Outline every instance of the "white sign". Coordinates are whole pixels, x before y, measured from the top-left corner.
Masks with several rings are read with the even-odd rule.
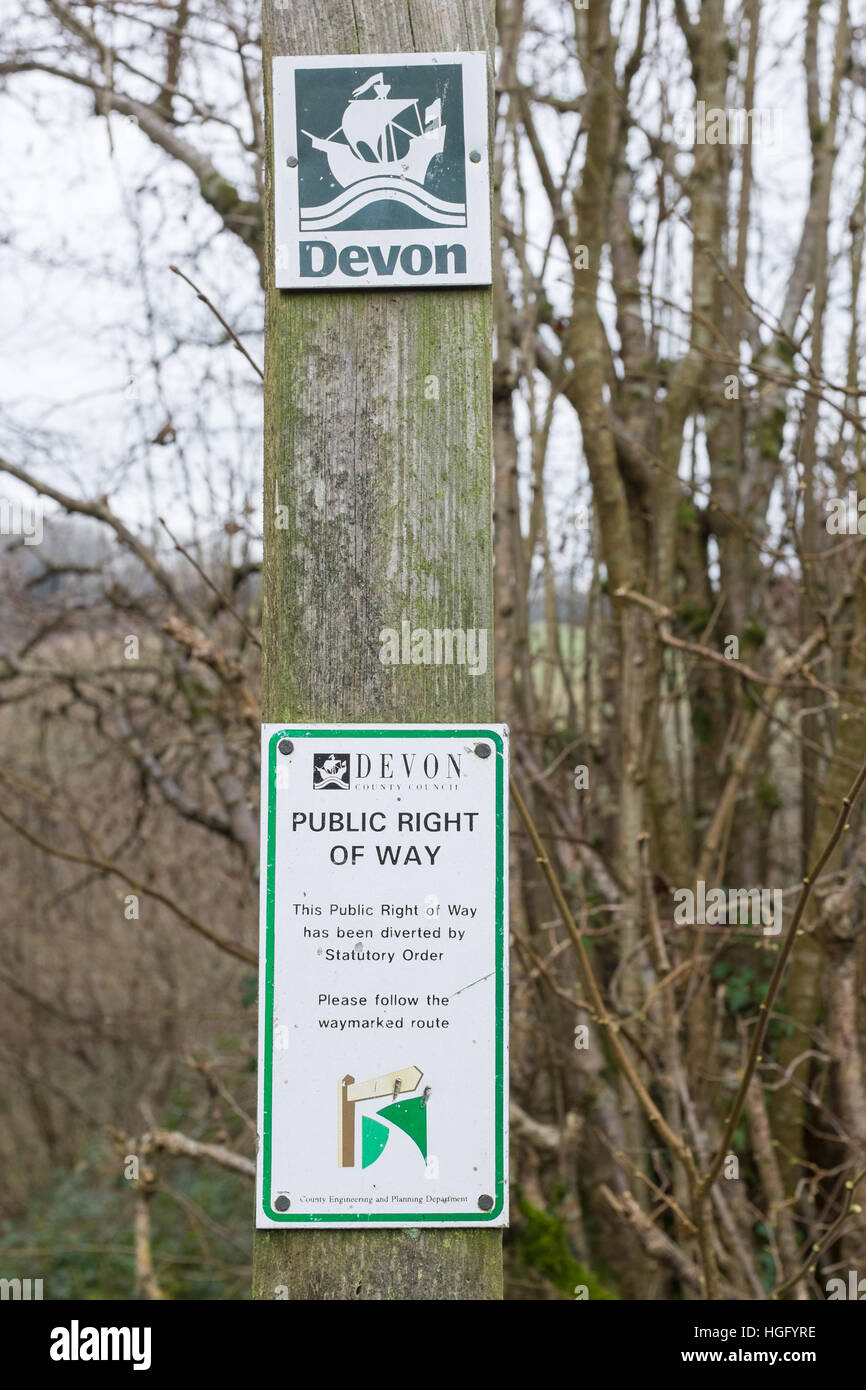
[[[508,735],[504,725],[293,726],[263,725],[261,936],[257,1223],[260,1227],[333,1226],[507,1225],[507,863]]]
[[[487,59],[484,53],[434,53],[273,58],[272,62],[275,231],[275,283],[278,288],[377,288],[491,284],[490,197],[488,155]]]

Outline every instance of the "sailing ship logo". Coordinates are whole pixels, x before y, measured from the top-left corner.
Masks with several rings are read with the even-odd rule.
[[[412,225],[466,227],[465,183],[461,173],[458,186],[463,195],[463,201],[447,200],[427,186],[433,160],[445,154],[447,126],[443,120],[442,94],[426,101],[418,95],[393,96],[394,82],[387,81],[385,72],[380,70],[352,89],[338,126],[325,136],[300,127],[300,157],[308,166],[312,151],[325,157],[330,177],[318,177],[319,188],[324,182],[331,192],[334,182],[342,190],[324,203],[300,207],[300,230],[306,233],[336,229],[377,203],[398,204],[413,214]],[[463,152],[462,128],[452,144],[462,163]],[[376,214],[364,215],[363,226],[373,227]],[[409,79],[422,86],[418,69],[414,69]],[[383,225],[395,225],[391,215]],[[454,79],[445,79],[445,91]]]
[[[313,754],[313,789],[321,789],[325,788],[346,790],[350,790],[349,773],[349,760],[347,755],[329,754]]]

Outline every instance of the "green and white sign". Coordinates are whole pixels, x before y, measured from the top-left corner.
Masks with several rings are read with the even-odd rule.
[[[259,1117],[257,1223],[260,1227],[376,1224],[507,1225],[507,861],[508,733],[504,725],[295,726],[263,725]]]
[[[273,58],[275,253],[275,283],[278,288],[377,288],[490,284],[491,276],[487,79],[486,56],[480,52]]]

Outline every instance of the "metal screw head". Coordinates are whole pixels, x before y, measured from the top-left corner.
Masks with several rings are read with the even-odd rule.
[[[489,757],[491,753],[491,749],[489,745],[483,743],[475,744],[474,753],[480,758],[485,759]]]
[[[287,739],[281,739],[278,743],[277,747],[279,752],[285,755],[288,755],[292,753],[294,747],[293,742]]]
[[[294,168],[298,166],[298,161],[297,156],[291,155],[286,158],[286,163],[289,168]]]
[[[289,1210],[290,1206],[290,1201],[288,1197],[282,1195],[277,1197],[274,1203],[275,1209],[280,1212],[285,1212]]]
[[[471,162],[476,163],[480,162],[481,158],[481,153],[477,150],[472,150],[469,154],[469,158]]]
[[[479,1209],[483,1211],[491,1211],[495,1203],[493,1197],[487,1194],[482,1194],[479,1198],[477,1204]]]

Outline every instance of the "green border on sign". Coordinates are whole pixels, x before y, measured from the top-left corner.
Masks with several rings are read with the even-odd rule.
[[[321,1223],[338,1222],[342,1224],[395,1223],[482,1224],[493,1220],[503,1211],[505,1191],[504,1158],[504,879],[505,855],[504,816],[504,744],[501,734],[486,728],[332,728],[323,726],[299,728],[284,727],[271,734],[268,749],[268,825],[267,829],[266,930],[263,1111],[262,1210],[271,1221],[282,1223]],[[496,899],[495,932],[496,936],[495,1141],[495,1201],[491,1212],[395,1213],[281,1213],[271,1209],[273,1043],[274,980],[275,842],[276,793],[275,780],[277,742],[284,737],[376,738],[491,738],[499,754],[496,763]]]

